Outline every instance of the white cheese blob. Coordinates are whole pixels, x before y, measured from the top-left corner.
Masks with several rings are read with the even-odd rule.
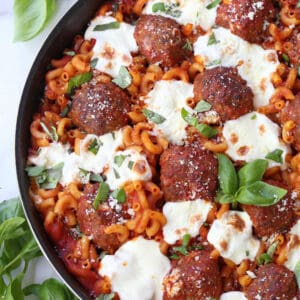
[[[296,224],[292,227],[289,233],[290,235],[289,241],[287,245],[288,251],[287,255],[287,259],[284,264],[286,267],[292,271],[294,271],[297,263],[300,261],[300,219],[299,219]]]
[[[122,300],[158,300],[162,299],[163,293],[163,279],[169,271],[171,267],[169,259],[160,252],[159,243],[155,241],[146,240],[141,237],[127,242],[118,249],[114,255],[106,255],[102,260],[99,272],[101,276],[107,276],[111,282],[113,292],[117,292]]]
[[[194,54],[202,56],[205,64],[209,69],[217,66],[232,67],[237,66],[238,72],[242,78],[246,81],[248,86],[252,89],[254,96],[254,104],[255,108],[269,104],[268,103],[270,98],[274,92],[274,88],[270,78],[273,72],[275,72],[279,63],[276,51],[272,50],[264,50],[260,45],[252,44],[233,34],[227,29],[219,27],[198,38],[194,45]],[[217,43],[207,46],[210,35],[214,33]]]
[[[63,161],[64,165],[62,171],[62,176],[59,182],[64,186],[71,182],[77,181],[81,181],[80,170],[81,169],[98,174],[102,172],[104,167],[109,161],[118,147],[122,145],[122,141],[123,137],[122,130],[112,132],[101,136],[97,136],[89,133],[84,139],[80,141],[80,153],[78,156],[75,152],[71,152],[70,145],[53,142],[48,147],[41,147],[37,154],[29,156],[28,161],[29,164],[33,164],[37,166],[43,166],[47,169],[51,168]],[[98,145],[100,145],[98,152],[95,154],[88,150],[89,145],[96,139]]]
[[[167,222],[163,229],[164,240],[169,244],[174,244],[176,241],[181,239],[185,234],[189,234],[193,237],[196,237],[199,233],[200,228],[206,220],[209,212],[211,210],[212,206],[210,202],[200,199],[192,201],[172,202],[168,202],[164,205],[163,209],[163,213],[167,220]]]
[[[283,162],[282,167],[286,167],[284,162],[286,154],[290,152],[290,148],[281,141],[279,137],[281,133],[280,127],[263,114],[253,112],[242,116],[238,119],[225,122],[223,130],[223,135],[226,141],[228,148],[226,152],[232,159],[237,161],[240,160],[248,162],[258,159],[264,159],[267,154],[277,149],[283,150],[282,157]],[[277,166],[282,164],[269,159],[269,166]]]
[[[132,60],[131,52],[137,52],[138,48],[133,35],[134,31],[134,26],[131,25],[124,22],[120,22],[120,27],[116,29],[109,29],[101,31],[94,31],[94,28],[98,25],[102,25],[118,21],[110,16],[99,16],[94,18],[85,33],[85,40],[96,39],[96,43],[93,49],[94,53],[92,59],[98,58],[98,60],[95,68],[112,76],[113,77],[117,77],[121,66],[128,66],[131,64]]]
[[[217,12],[217,6],[213,8],[209,9],[205,8],[213,1],[209,0],[181,0],[177,1],[171,0],[151,0],[146,2],[147,3],[143,11],[144,14],[158,14],[176,20],[180,24],[184,25],[189,23],[195,25],[199,25],[206,31],[212,27],[215,23],[216,16]],[[162,1],[165,5],[167,12],[158,11],[153,13],[153,5],[157,3],[162,3]],[[178,11],[177,15],[171,12],[174,10]]]
[[[235,291],[231,291],[229,292],[228,292],[221,294],[220,299],[221,300],[246,300],[248,299],[243,292]]]
[[[148,163],[146,156],[133,149],[127,149],[129,150],[115,152],[108,164],[108,165],[104,172],[106,176],[106,181],[109,185],[111,189],[116,189],[124,185],[128,181],[140,180],[145,181],[152,179],[152,174],[151,169]]]
[[[154,88],[143,99],[147,105],[148,109],[162,116],[167,120],[160,124],[154,124],[154,128],[156,132],[163,134],[168,141],[174,144],[182,144],[187,135],[185,129],[188,125],[181,116],[181,109],[184,108],[190,113],[194,112],[186,103],[186,99],[193,97],[193,85],[182,81],[170,80],[163,80],[156,82]]]
[[[210,243],[217,249],[222,257],[229,259],[236,264],[240,264],[243,259],[247,259],[254,260],[260,246],[260,242],[252,236],[252,223],[249,215],[245,212],[233,211],[229,211],[224,213],[220,219],[216,219],[213,223],[209,231],[207,238]]]

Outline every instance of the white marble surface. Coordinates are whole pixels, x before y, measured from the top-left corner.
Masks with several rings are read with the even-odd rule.
[[[48,24],[44,31],[31,41],[18,43],[13,43],[13,0],[0,0],[0,30],[1,34],[0,45],[0,56],[2,57],[0,65],[0,162],[0,201],[12,198],[19,195],[15,169],[14,149],[15,127],[17,117],[18,107],[22,91],[27,76],[35,57],[46,38],[58,21],[65,13],[77,0],[57,0],[57,10],[55,15]],[[24,283],[36,283],[44,281],[47,277],[55,277],[57,276],[44,258],[34,259]]]

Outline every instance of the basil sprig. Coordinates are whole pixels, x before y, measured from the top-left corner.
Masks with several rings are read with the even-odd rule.
[[[281,163],[283,162],[282,153],[283,155],[283,150],[281,149],[275,149],[275,150],[269,153],[264,157],[271,160],[272,160],[276,162]]]
[[[92,72],[88,72],[84,73],[77,75],[73,77],[69,80],[67,90],[67,94],[71,94],[74,88],[78,87],[87,82],[91,80],[92,78]]]
[[[219,184],[220,190],[217,196],[217,201],[222,204],[229,203],[237,204],[237,202],[248,205],[265,206],[269,206],[275,204],[287,194],[287,190],[269,184],[262,181],[261,180],[268,165],[267,160],[261,159],[254,160],[254,161],[247,164],[237,172],[236,171],[234,166],[230,159],[225,154],[217,154],[219,165],[218,170]]]
[[[127,68],[125,66],[121,66],[119,70],[118,76],[114,79],[111,81],[114,83],[120,87],[120,88],[124,89],[130,86],[132,82],[132,77],[129,72]]]
[[[100,185],[99,186],[96,197],[95,198],[93,204],[94,209],[97,210],[100,203],[101,203],[107,200],[109,193],[109,185],[107,183],[103,182],[102,182],[98,184]]]

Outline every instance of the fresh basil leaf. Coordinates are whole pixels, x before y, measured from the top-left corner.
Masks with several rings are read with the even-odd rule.
[[[190,241],[191,237],[191,235],[189,234],[185,234],[182,239],[182,245],[183,247],[187,247]]]
[[[91,71],[89,72],[83,73],[75,76],[70,79],[68,83],[67,92],[67,94],[71,94],[74,88],[79,87],[83,84],[90,81],[91,80],[93,76]]]
[[[210,62],[207,64],[206,63],[206,67],[212,67],[210,66],[220,65],[221,63],[221,59],[217,59],[215,60],[214,60]]]
[[[46,170],[44,166],[31,166],[33,167],[29,167],[25,168],[26,173],[27,171],[28,176],[32,177],[36,177],[40,175]]]
[[[14,41],[24,41],[29,40],[36,36],[45,26],[47,22],[51,17],[55,11],[56,1],[54,0],[34,0],[36,1],[28,0],[14,0]]]
[[[66,117],[69,112],[71,108],[71,102],[69,102],[66,106],[61,112],[61,114],[60,114],[62,118]]]
[[[300,290],[300,259],[296,264],[294,271],[298,287]]]
[[[48,169],[47,168],[47,173],[46,180],[40,184],[40,187],[44,189],[54,189],[61,178],[64,164],[63,161],[52,168]]]
[[[52,141],[57,142],[58,140],[58,136],[56,130],[57,129],[53,126],[50,126],[50,131],[44,122],[40,122],[40,124],[45,133],[49,136]]]
[[[186,42],[182,48],[188,50],[189,51],[193,51],[193,47],[192,43],[188,40],[186,40]]]
[[[130,86],[132,82],[132,77],[129,72],[125,66],[121,66],[117,77],[111,81],[120,87],[120,88],[124,89]]]
[[[238,174],[240,186],[242,186],[253,183],[257,181],[261,180],[267,168],[268,164],[267,160],[262,159],[258,159],[248,163],[239,170]]]
[[[4,222],[6,220],[10,219],[14,217],[23,217],[24,219],[24,214],[21,205],[20,201],[18,198],[14,198],[12,199],[0,202],[0,224]]]
[[[109,293],[111,294],[101,294],[94,300],[110,300],[114,299],[115,295],[114,293]]]
[[[273,244],[271,244],[266,253],[272,258],[273,258],[273,256],[279,244],[279,241],[274,242]]]
[[[108,197],[109,193],[109,185],[107,183],[103,182],[102,181],[99,185],[98,191],[93,203],[93,206],[95,210],[97,210],[100,203],[106,201]]]
[[[282,56],[283,61],[288,64],[290,61],[290,60],[289,56],[285,53],[283,53]]]
[[[16,217],[9,219],[0,224],[0,245],[4,241],[11,238],[14,233],[25,221],[25,219],[21,217]]]
[[[200,100],[197,104],[195,108],[193,109],[197,112],[205,112],[210,110],[212,106],[211,104],[204,100]]]
[[[255,115],[254,113],[251,117],[251,120],[255,120],[257,117],[256,113]]]
[[[102,142],[99,141],[95,138],[94,138],[91,143],[90,143],[88,147],[88,151],[89,151],[96,155],[98,152],[99,148],[103,145]]]
[[[249,185],[244,186],[240,188],[236,196],[237,201],[243,204],[249,205],[264,206],[269,206],[275,204],[287,194],[287,190],[266,183],[261,181],[257,181]]]
[[[114,162],[118,167],[122,167],[121,166],[126,158],[126,156],[124,155],[118,155],[114,157]]]
[[[118,201],[120,203],[125,203],[126,199],[126,194],[124,189],[123,188],[115,190],[112,194],[112,197]]]
[[[161,124],[166,121],[166,118],[159,114],[155,112],[145,108],[145,109],[142,110],[142,112],[147,119],[152,122],[156,124]]]
[[[233,195],[225,194],[221,192],[220,192],[217,194],[216,201],[221,204],[234,203],[235,201],[234,197]]]
[[[215,36],[214,31],[209,37],[207,45],[208,46],[219,43],[219,41],[217,41]]]
[[[90,65],[92,68],[95,68],[97,64],[99,59],[97,58],[95,58],[91,60]]]
[[[178,260],[180,258],[177,254],[173,254],[168,257],[171,259]]]
[[[10,282],[6,289],[5,294],[5,296],[1,299],[10,300],[24,300],[24,294],[22,288],[22,282],[25,274],[22,272],[21,272]]]
[[[95,182],[103,182],[103,180],[102,176],[97,174],[91,173],[90,176],[90,181]]]
[[[155,12],[153,13],[157,12],[162,11],[160,12],[165,12],[166,10],[165,4],[162,2],[158,2],[152,5],[152,12]]]
[[[272,262],[272,258],[266,253],[262,253],[258,258],[257,260],[257,264],[259,265],[263,265],[268,264]]]
[[[119,29],[121,24],[118,22],[111,22],[109,23],[96,25],[93,30],[94,31],[103,31],[113,29]]]
[[[283,150],[279,149],[275,149],[275,150],[269,153],[264,157],[271,160],[272,160],[279,163],[283,163],[283,157],[282,159]]]
[[[233,164],[229,158],[226,155],[222,154],[217,154],[218,164],[218,174],[219,184],[221,189],[224,193],[225,194],[233,195],[238,189],[238,179],[235,168]]]
[[[134,161],[129,161],[128,164],[128,168],[132,170],[134,163]]]
[[[113,168],[114,174],[116,179],[119,179],[120,178],[120,174],[118,172],[115,168]]]
[[[213,1],[205,7],[207,8],[205,9],[210,9],[214,8],[218,5],[219,5],[222,0],[215,0]]]

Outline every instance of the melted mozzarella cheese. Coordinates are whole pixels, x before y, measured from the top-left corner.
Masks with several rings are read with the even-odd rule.
[[[102,260],[99,272],[101,276],[107,276],[111,282],[113,292],[117,292],[122,300],[158,300],[162,299],[163,291],[163,287],[162,283],[165,276],[169,271],[171,267],[169,259],[160,252],[159,243],[154,241],[146,240],[141,237],[127,242],[118,249],[114,255],[106,255]]]
[[[212,206],[210,202],[203,200],[200,199],[192,201],[172,202],[168,202],[164,205],[163,209],[163,213],[167,220],[167,222],[163,229],[164,240],[170,244],[174,244],[176,241],[181,239],[185,234],[189,234],[193,237],[196,237],[199,233],[200,228],[206,220],[209,212],[211,210]]]
[[[145,181],[152,179],[152,172],[145,155],[138,152],[138,151],[131,149],[123,151],[119,151],[115,153],[109,162],[107,167],[104,173],[106,176],[106,181],[109,185],[111,189],[116,189],[124,185],[128,181],[140,180]],[[120,163],[120,159],[123,161]]]
[[[151,0],[147,2],[147,3],[143,11],[144,14],[158,14],[176,20],[180,24],[184,25],[190,23],[194,25],[199,25],[206,31],[212,27],[215,23],[217,8],[217,6],[211,9],[207,9],[206,6],[210,4],[212,0],[181,0],[177,1],[167,0]],[[179,11],[178,16],[172,16],[172,13],[166,13],[161,11],[153,12],[152,6],[156,3],[161,3],[163,2],[167,8],[173,5],[178,5],[174,8]]]
[[[120,27],[117,29],[109,29],[101,31],[94,31],[95,26],[100,25],[111,23],[118,21],[114,18],[109,16],[98,16],[93,20],[88,28],[85,33],[85,40],[95,39],[96,43],[93,49],[93,59],[97,58],[98,60],[95,68],[102,72],[107,73],[113,77],[117,77],[121,66],[128,66],[131,64],[132,60],[131,52],[137,52],[138,50],[136,42],[133,35],[134,31],[134,26],[131,25],[124,22],[120,22]]]
[[[243,292],[235,291],[231,291],[229,292],[228,292],[221,294],[220,299],[221,300],[247,300],[247,298]]]
[[[256,112],[252,112],[242,116],[235,120],[231,120],[226,122],[223,129],[223,135],[228,146],[226,153],[234,160],[241,160],[249,162],[259,158],[264,159],[267,154],[277,149],[281,149],[283,151],[282,158],[284,162],[286,154],[290,152],[290,148],[283,143],[279,138],[281,132],[280,127],[264,115]],[[269,160],[269,165],[272,166],[280,165],[281,164],[271,160]],[[285,163],[281,166],[284,167]]]
[[[181,109],[184,108],[190,113],[194,112],[186,103],[186,99],[193,97],[193,85],[182,81],[171,80],[169,81],[163,80],[155,83],[155,85],[148,95],[143,98],[146,104],[148,109],[162,116],[167,120],[160,124],[154,124],[154,128],[156,132],[161,133],[167,138],[167,140],[174,144],[182,144],[187,135],[185,129],[188,126],[181,116]]]
[[[79,181],[82,179],[80,175],[80,169],[81,169],[98,174],[102,172],[104,168],[111,158],[118,147],[122,145],[122,130],[120,130],[115,132],[106,134],[101,136],[97,136],[89,133],[80,143],[80,153],[78,156],[75,152],[71,152],[69,144],[64,145],[60,143],[52,143],[46,147],[41,147],[37,155],[32,155],[28,157],[28,162],[37,166],[43,166],[47,169],[51,168],[63,161],[64,165],[62,171],[62,176],[59,182],[64,186],[73,181]],[[96,155],[89,151],[88,148],[90,144],[95,139],[99,145],[101,145]]]
[[[298,220],[298,222],[291,228],[289,241],[287,245],[288,251],[287,255],[287,259],[284,264],[286,267],[292,271],[294,271],[297,263],[300,261],[300,220]]]
[[[254,94],[254,106],[256,107],[267,105],[271,96],[274,92],[274,88],[271,79],[272,72],[275,72],[279,63],[276,51],[272,50],[265,50],[260,46],[255,44],[251,44],[237,36],[233,34],[227,29],[219,27],[204,35],[199,37],[197,41],[194,44],[194,54],[202,56],[207,67],[216,67],[216,64],[226,67],[236,67],[237,65],[238,72],[243,79],[247,81],[247,85],[251,88]],[[212,32],[214,33],[217,43],[211,45],[207,45]]]
[[[224,213],[220,219],[216,219],[213,223],[209,231],[207,238],[210,243],[218,250],[222,257],[232,260],[234,263],[239,264],[243,259],[247,259],[254,260],[257,253],[259,249],[260,245],[259,241],[253,237],[252,232],[252,223],[249,216],[246,212],[233,211],[229,211]]]

